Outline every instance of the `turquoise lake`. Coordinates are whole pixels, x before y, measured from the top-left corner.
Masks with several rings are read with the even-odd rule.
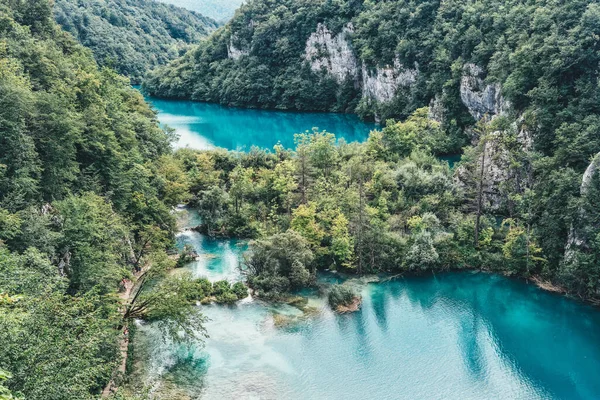
[[[220,105],[180,100],[168,100],[151,97],[145,97],[158,113],[160,124],[167,125],[175,130],[179,137],[176,147],[187,147],[203,150],[219,147],[231,150],[247,151],[253,146],[270,149],[279,142],[286,148],[294,148],[294,134],[309,131],[315,128],[333,133],[349,142],[366,140],[370,131],[377,128],[375,124],[364,122],[354,115],[326,113],[307,113],[244,109],[225,107]]]
[[[272,305],[248,298],[233,306],[198,306],[210,320],[206,325],[210,336],[205,345],[179,346],[164,342],[153,325],[141,325],[136,336],[140,381],[149,386],[158,398],[201,399],[461,399],[600,399],[600,312],[592,307],[545,292],[523,282],[485,273],[461,272],[375,283],[367,279],[349,281],[361,290],[364,300],[361,311],[346,315],[333,315],[319,293],[308,293],[310,313],[288,305]],[[201,255],[201,259],[185,268],[196,276],[205,276],[212,280],[239,279],[238,265],[247,243],[233,240],[215,241],[188,229],[178,235],[178,245],[193,244]],[[198,221],[192,212],[180,211],[190,227]]]

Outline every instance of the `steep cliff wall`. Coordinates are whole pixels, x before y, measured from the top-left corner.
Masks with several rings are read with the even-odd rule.
[[[468,63],[464,65],[463,74],[460,85],[460,96],[463,103],[467,108],[474,119],[478,121],[487,115],[489,119],[504,113],[509,109],[510,105],[503,97],[501,93],[501,85],[497,83],[493,84],[486,84],[483,78],[484,72],[482,68],[472,63]]]
[[[566,246],[564,259],[567,264],[573,261],[575,250],[580,249],[586,246],[589,238],[586,238],[583,232],[589,224],[589,220],[586,211],[583,207],[579,209],[576,223],[571,228]],[[582,183],[580,189],[581,196],[585,199],[589,194],[592,182],[592,179],[595,175],[600,173],[600,153],[598,153],[592,160],[585,172],[582,179]]]
[[[413,69],[407,68],[396,58],[393,65],[382,67],[376,67],[374,71],[370,71],[363,61],[362,67],[363,97],[371,98],[381,103],[387,103],[393,100],[399,88],[404,87],[409,87],[415,83],[419,71],[416,67]]]
[[[352,24],[346,25],[340,33],[335,35],[323,24],[319,23],[316,32],[311,34],[306,43],[304,57],[310,64],[312,71],[317,72],[324,71],[334,77],[340,84],[349,78],[358,82],[359,74],[358,62],[350,43],[349,36],[353,32],[353,28]]]
[[[237,60],[243,56],[249,55],[249,51],[245,49],[238,48],[235,44],[235,36],[231,36],[229,43],[227,44],[227,48],[228,58],[235,60]]]

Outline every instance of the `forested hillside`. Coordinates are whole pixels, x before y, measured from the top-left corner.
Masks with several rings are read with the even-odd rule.
[[[214,19],[219,22],[226,22],[233,17],[236,9],[242,4],[244,0],[158,0],[164,3],[172,4],[176,6],[186,8],[186,9],[196,11],[204,15]]]
[[[554,132],[567,116],[571,121],[596,110],[592,105],[598,90],[595,86],[599,58],[596,39],[598,6],[588,0],[559,3],[548,1],[515,1],[486,0],[480,2],[391,0],[387,1],[331,0],[252,0],[242,6],[241,11],[228,25],[214,34],[210,39],[167,67],[158,69],[146,83],[147,92],[160,96],[188,98],[235,106],[346,112],[357,112],[365,118],[405,118],[419,107],[435,105],[436,115],[450,135],[460,136],[462,130],[484,114],[511,113],[530,116],[536,110],[536,122],[529,125],[536,130]],[[547,147],[549,141],[545,140],[540,146]]]
[[[335,228],[331,219],[316,223],[328,211],[330,205],[343,204],[344,194],[321,206],[321,201],[354,183],[353,206],[363,198],[369,206],[356,224],[356,210],[342,213],[348,221],[354,221],[353,252],[369,260],[364,240],[366,219],[372,219],[372,240],[401,236],[395,244],[370,247],[372,260],[402,246],[409,246],[388,261],[370,262],[374,266],[407,264],[406,257],[456,254],[444,263],[446,269],[458,266],[509,265],[518,258],[518,274],[529,276],[537,274],[585,298],[597,298],[600,287],[600,215],[598,211],[598,174],[600,155],[600,89],[598,85],[600,54],[600,7],[592,1],[465,1],[253,0],[244,5],[229,24],[181,58],[155,71],[143,85],[150,94],[249,107],[350,112],[387,121],[385,131],[370,135],[371,148],[326,150],[322,146],[330,140],[319,139],[305,157],[332,157],[312,162],[318,172],[309,173],[310,161],[302,165],[304,184],[318,185],[312,198],[302,191],[303,199],[295,211],[283,202],[278,211],[292,218],[298,213],[298,231],[321,228],[306,237]],[[419,148],[435,155],[463,152],[463,162],[451,174],[427,158],[417,155],[411,161],[404,159]],[[236,171],[235,179],[260,179],[265,175],[251,172]],[[443,238],[451,238],[452,247],[471,240],[475,247],[447,249]],[[316,243],[333,247],[333,237],[324,233]],[[328,187],[336,173],[342,173],[340,186]],[[204,193],[209,203],[221,195],[215,191]],[[233,196],[231,189],[241,190],[232,181],[227,198]],[[357,163],[374,168],[363,173]],[[283,173],[288,166],[271,166]],[[451,214],[454,206],[464,215]],[[417,235],[413,239],[405,237],[409,231]],[[314,139],[302,139],[306,147]]]
[[[92,50],[97,61],[100,65],[112,67],[120,73],[130,77],[136,84],[149,69],[167,62],[185,53],[191,43],[196,43],[217,28],[217,23],[213,20],[195,12],[149,0],[93,0],[89,1],[73,0],[55,0],[55,18],[64,29],[71,33],[85,46]]]
[[[183,295],[184,277],[156,281],[174,264],[164,252],[172,243],[175,223],[170,207],[185,199],[186,187],[178,182],[181,170],[171,154],[169,135],[159,128],[154,114],[137,91],[131,88],[127,79],[106,68],[98,69],[90,51],[79,44],[54,22],[51,0],[0,0],[0,381],[0,397],[7,398],[7,390],[30,399],[87,399],[98,395],[109,381],[121,359],[119,348],[124,328],[132,317],[161,321],[167,335],[177,325],[199,330],[202,319]],[[139,278],[135,298],[122,303],[117,294],[125,277],[134,280],[135,269]]]

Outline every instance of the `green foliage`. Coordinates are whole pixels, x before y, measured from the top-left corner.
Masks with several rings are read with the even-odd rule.
[[[247,297],[248,295],[248,290],[246,286],[241,282],[236,282],[232,287],[231,289],[238,299],[243,299]]]
[[[212,283],[206,278],[191,279],[189,276],[184,276],[185,284],[183,285],[186,299],[191,302],[197,302],[206,303],[214,301],[218,303],[232,304],[248,296],[248,290],[246,286],[243,282],[237,282],[233,284],[225,280],[219,281]]]
[[[246,256],[245,265],[243,271],[247,274],[249,286],[261,295],[272,297],[276,297],[286,294],[291,290],[301,288],[310,284],[314,279],[314,255],[308,242],[304,238],[294,231],[290,230],[256,242],[253,244],[251,252]]]
[[[194,12],[148,0],[104,1],[95,0],[82,2],[73,0],[55,0],[54,13],[57,22],[85,46],[91,49],[99,65],[113,68],[120,73],[131,78],[134,83],[138,83],[148,70],[158,65],[162,65],[183,54],[190,46],[216,29],[217,23],[211,19]]]
[[[396,160],[406,157],[416,150],[423,150],[427,152],[432,152],[436,154],[443,154],[452,150],[453,147],[449,144],[449,139],[438,123],[429,119],[427,107],[416,110],[405,122],[397,122],[393,120],[389,120],[381,132],[375,132],[369,136],[369,144],[371,149],[377,156],[386,160]]]
[[[328,303],[332,309],[337,310],[339,306],[345,307],[350,306],[360,295],[352,288],[347,285],[336,285],[338,284],[332,286],[328,294]]]
[[[58,247],[63,254],[70,254],[70,261],[66,263],[62,273],[69,277],[72,292],[86,291],[99,284],[106,292],[116,289],[119,282],[127,273],[122,264],[122,260],[126,251],[125,243],[129,233],[122,220],[102,198],[92,193],[87,193],[79,197],[70,197],[55,204],[57,211],[62,219],[62,236],[59,242]]]
[[[118,343],[115,328],[120,318],[116,304],[93,291],[77,297],[46,290],[40,298],[26,296],[12,307],[0,306],[0,356],[2,367],[10,369],[14,377],[8,382],[11,389],[22,392],[28,399],[80,399],[99,394],[111,375],[118,362]]]
[[[183,250],[181,251],[177,260],[176,267],[179,268],[183,267],[190,262],[194,261],[196,259],[197,255],[195,250],[193,246],[189,244],[186,244]]]
[[[9,373],[0,369],[0,400],[18,400],[23,398],[21,396],[13,395],[10,390],[3,385],[3,381],[5,381],[13,377],[10,373]]]
[[[0,369],[12,372],[12,378],[3,383],[13,394],[18,393],[29,399],[85,399],[98,397],[120,363],[119,343],[122,336],[121,328],[130,316],[156,321],[173,337],[185,339],[202,332],[203,316],[187,301],[186,279],[163,279],[173,263],[166,257],[165,248],[172,246],[174,223],[169,207],[188,198],[188,181],[179,162],[170,156],[170,136],[159,127],[154,114],[125,78],[108,69],[99,70],[91,55],[55,24],[52,17],[52,0],[0,0],[0,200]],[[120,299],[117,292],[121,278],[132,277],[133,269],[142,274],[131,299]],[[4,386],[0,386],[0,398],[12,398]]]

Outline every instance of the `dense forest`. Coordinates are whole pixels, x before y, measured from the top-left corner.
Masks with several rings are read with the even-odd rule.
[[[275,155],[265,156],[264,164],[244,166],[233,175],[249,180],[250,200],[241,208],[231,176],[225,169],[226,178],[198,198],[201,205],[207,201],[222,226],[205,225],[207,231],[261,236],[306,228],[302,224],[294,226],[294,213],[299,213],[315,235],[312,252],[332,251],[333,236],[327,234],[337,213],[343,212],[353,249],[350,258],[316,257],[312,264],[325,268],[347,264],[359,272],[395,269],[403,266],[516,268],[517,273],[528,276],[539,275],[584,298],[598,297],[599,283],[598,154],[600,150],[598,84],[600,9],[591,1],[554,2],[485,0],[480,2],[391,0],[387,1],[324,0],[320,1],[253,0],[244,4],[231,22],[185,56],[153,72],[143,85],[150,94],[250,107],[349,112],[388,120],[384,132],[374,132],[366,145],[330,147],[330,140],[305,138],[287,165],[276,162]],[[311,174],[306,172],[311,163],[302,163],[302,178],[291,183],[302,199],[286,197],[288,204],[266,184],[264,203],[257,202],[258,181],[288,167],[290,179],[298,175],[296,164],[304,146],[318,146],[303,157],[328,156]],[[454,171],[446,170],[430,156],[463,152],[462,163]],[[234,214],[211,203],[225,203],[235,200]],[[274,230],[264,221],[282,217],[284,222]],[[432,262],[408,262],[408,257],[433,257]],[[372,231],[370,252],[364,235]],[[364,208],[356,225],[357,204]],[[317,193],[310,197],[309,182]],[[371,170],[358,174],[366,164]],[[248,222],[262,219],[263,225]]]
[[[209,31],[181,16],[155,23],[157,4],[140,11],[93,2],[90,15],[65,0],[39,0],[0,0],[0,399],[85,399],[98,397],[109,384],[121,382],[124,338],[132,320],[155,321],[167,340],[201,340],[206,333],[197,301],[234,302],[248,294],[243,283],[197,279],[173,270],[195,256],[187,249],[180,255],[172,254],[176,224],[173,208],[182,202],[198,209],[202,222],[196,229],[209,236],[253,239],[241,266],[247,285],[260,297],[279,300],[315,282],[318,271],[331,270],[353,274],[388,273],[395,275],[459,269],[482,269],[535,280],[546,287],[598,303],[600,299],[600,93],[598,84],[600,8],[588,1],[477,1],[249,0],[229,24],[167,67],[156,69],[143,86],[152,94],[252,107],[349,112],[387,120],[365,143],[347,143],[319,130],[296,134],[296,148],[252,149],[248,152],[172,150],[173,132],[160,127],[155,114],[119,71],[135,79],[170,50]],[[171,45],[139,36],[143,46],[126,33],[133,20],[128,12],[136,13],[135,32],[161,36],[161,28],[170,31]],[[55,18],[87,46],[111,38],[107,43],[132,45],[124,50],[104,46],[105,57],[81,45],[55,22]],[[351,304],[356,294],[337,286],[327,298],[332,307]],[[461,161],[452,167],[438,156],[461,151]]]
[[[236,10],[243,2],[243,0],[159,0],[159,1],[198,12],[219,22],[225,23],[232,18]]]
[[[332,270],[354,274],[383,273],[399,274],[477,268],[553,284],[555,289],[597,301],[600,281],[600,214],[597,202],[600,197],[600,174],[597,169],[589,174],[585,189],[580,197],[581,176],[572,168],[561,168],[547,173],[544,181],[531,181],[531,165],[548,165],[551,161],[518,149],[518,132],[504,117],[478,125],[482,137],[479,143],[466,149],[461,161],[452,169],[432,154],[444,136],[439,123],[427,119],[427,109],[420,109],[406,121],[390,124],[381,131],[374,131],[366,143],[347,143],[326,132],[308,132],[296,136],[297,147],[294,151],[276,147],[274,152],[257,149],[244,153],[181,149],[175,155],[185,169],[192,196],[191,201],[199,210],[203,223],[198,229],[207,235],[254,238],[252,250],[243,264],[248,283],[258,296],[282,299],[295,290],[315,284],[317,271]],[[498,162],[498,154],[507,157],[509,171],[500,184],[489,184]],[[492,155],[491,147],[499,147],[503,150]]]
[[[105,1],[55,0],[55,20],[67,31],[71,33],[85,46],[91,49],[98,63],[103,66],[109,66],[121,74],[128,76],[137,84],[147,71],[156,66],[161,65],[183,54],[190,48],[190,44],[198,42],[217,28],[217,23],[213,20],[195,12],[149,0],[113,0]]]
[[[201,335],[203,318],[189,301],[188,277],[164,277],[176,261],[167,256],[166,250],[172,246],[175,221],[170,207],[184,200],[187,190],[179,186],[177,176],[182,173],[171,154],[171,136],[159,128],[154,114],[137,91],[131,88],[128,79],[107,68],[98,69],[90,51],[76,42],[54,22],[51,0],[0,0],[0,398],[23,395],[28,399],[85,399],[97,396],[114,376],[122,356],[119,349],[124,327],[133,318],[159,321],[166,335],[175,339],[185,339]],[[123,293],[125,279],[136,280],[135,295],[128,301]]]

